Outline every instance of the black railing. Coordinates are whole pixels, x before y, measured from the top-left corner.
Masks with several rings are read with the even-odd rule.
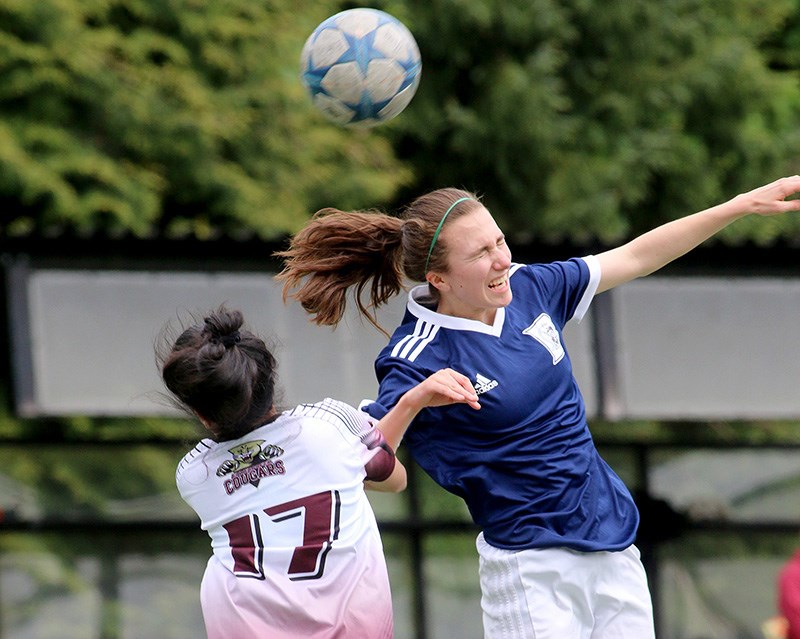
[[[662,500],[652,496],[650,482],[654,453],[662,451],[712,450],[717,451],[743,450],[754,452],[769,450],[794,451],[798,453],[797,483],[800,487],[800,443],[780,444],[748,444],[719,442],[698,444],[674,443],[601,442],[597,443],[602,452],[624,452],[632,456],[635,475],[632,488],[642,513],[642,525],[637,542],[649,575],[656,609],[657,627],[662,623],[658,602],[659,566],[658,551],[661,544],[696,532],[766,534],[791,534],[800,531],[800,512],[767,522],[728,520],[723,518],[695,520],[684,513],[677,512]],[[424,516],[419,474],[420,470],[413,464],[407,464],[409,475],[407,498],[407,516],[397,520],[381,520],[379,524],[382,534],[400,537],[409,553],[411,580],[411,620],[415,639],[430,639],[428,604],[429,600],[424,572],[424,549],[426,536],[447,533],[475,536],[479,530],[465,519]],[[205,537],[195,520],[162,520],[146,518],[134,521],[123,521],[93,516],[67,518],[50,515],[37,519],[25,519],[12,512],[5,512],[0,520],[0,534],[23,533],[44,533],[68,536],[77,535],[116,535],[131,534],[143,537],[163,533],[183,533]],[[183,441],[162,438],[143,441],[136,439],[105,441],[47,441],[47,446],[92,448],[99,447],[181,446]],[[0,447],[19,446],[30,450],[32,455],[44,444],[24,439],[7,439],[0,441]],[[103,622],[103,639],[115,639],[113,624]],[[0,639],[7,636],[3,628],[3,615],[0,613]],[[0,612],[4,606],[0,592]]]

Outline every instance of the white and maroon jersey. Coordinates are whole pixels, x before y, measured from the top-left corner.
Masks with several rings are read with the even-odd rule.
[[[394,467],[394,456],[367,415],[341,402],[329,399],[318,403],[300,405],[239,439],[218,443],[204,439],[181,460],[175,476],[181,497],[199,514],[202,528],[210,534],[213,552],[201,586],[201,600],[209,639],[252,637],[330,639],[344,637],[385,639],[392,636],[392,612],[388,579],[378,528],[363,486],[364,479],[384,480]]]

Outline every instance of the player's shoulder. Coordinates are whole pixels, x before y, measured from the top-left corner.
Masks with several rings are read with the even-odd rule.
[[[539,273],[552,271],[573,270],[583,270],[588,268],[587,262],[592,257],[572,257],[567,259],[544,262],[520,263],[512,263],[509,272],[510,278],[518,274],[523,277],[528,276],[534,276]]]
[[[517,286],[529,284],[535,286],[545,285],[549,283],[587,279],[590,273],[591,258],[579,257],[574,257],[569,259],[547,262],[526,264],[522,263],[512,263],[509,274],[513,285]]]
[[[211,439],[203,439],[194,446],[194,447],[185,454],[179,463],[179,467],[181,466],[190,464],[205,455],[214,450],[219,445]]]
[[[179,462],[176,469],[176,479],[180,480],[181,477],[190,471],[194,467],[202,463],[205,458],[216,450],[219,445],[211,439],[204,439],[199,442],[189,451],[185,454]]]
[[[344,429],[359,438],[369,424],[370,419],[368,415],[347,403],[342,401],[330,398],[326,398],[321,401],[313,403],[302,403],[286,413],[290,416],[298,418],[317,420],[334,426],[339,429]]]

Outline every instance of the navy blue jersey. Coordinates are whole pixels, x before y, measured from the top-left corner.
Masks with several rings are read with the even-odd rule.
[[[546,264],[512,266],[510,280],[514,298],[507,307],[498,309],[492,327],[477,321],[439,314],[425,305],[426,285],[412,289],[403,321],[374,363],[380,387],[376,401],[363,408],[375,417],[382,417],[407,390],[441,368],[449,367],[469,377],[477,391],[482,408],[477,411],[463,404],[423,409],[407,431],[404,442],[414,459],[439,485],[464,499],[474,520],[482,528],[487,543],[510,550],[562,546],[582,551],[621,550],[633,543],[639,519],[633,499],[623,483],[598,454],[588,428],[584,405],[561,334],[566,321],[583,317],[596,290],[600,275],[598,262],[592,257]]]

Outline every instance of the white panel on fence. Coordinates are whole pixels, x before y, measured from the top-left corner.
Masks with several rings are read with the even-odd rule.
[[[176,326],[194,312],[202,322],[202,313],[222,303],[241,309],[250,327],[275,346],[280,365],[279,376],[286,404],[332,396],[353,402],[375,395],[376,384],[372,370],[373,357],[386,341],[379,332],[350,313],[338,330],[314,326],[297,303],[282,304],[280,290],[270,274],[231,274],[42,270],[30,272],[28,291],[35,412],[39,414],[132,415],[169,413],[173,410],[156,396],[162,388],[154,360],[154,345],[166,323]],[[401,314],[397,305],[384,311],[388,324]]]
[[[621,401],[625,416],[636,418],[691,419],[775,419],[800,417],[800,280],[784,278],[651,278],[629,283],[613,291],[617,350],[619,358]]]
[[[152,348],[165,323],[203,312],[223,302],[242,309],[251,327],[267,339],[276,341],[285,405],[333,396],[355,404],[376,392],[372,363],[386,339],[351,309],[337,330],[314,326],[296,302],[284,305],[271,273],[94,271],[35,269],[28,272],[26,285],[30,362],[30,399],[23,404],[25,414],[141,415],[167,413],[172,410],[156,394],[161,390]],[[610,291],[612,304],[601,304],[598,297],[582,324],[569,324],[564,337],[590,414],[622,419],[795,419],[800,417],[800,280],[787,278],[683,278],[649,277]],[[378,315],[382,325],[391,330],[401,318],[404,301],[399,297]],[[600,341],[613,337],[612,349],[605,345],[598,372],[593,324],[614,329],[598,331]]]

